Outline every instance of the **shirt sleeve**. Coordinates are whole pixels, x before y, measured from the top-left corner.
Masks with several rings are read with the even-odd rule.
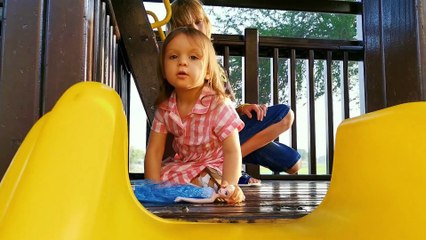
[[[151,130],[158,133],[167,133],[167,130],[164,117],[164,111],[160,109],[157,109],[155,112],[154,119],[152,125]]]
[[[215,121],[214,132],[219,139],[221,141],[225,140],[236,128],[239,132],[244,126],[244,123],[239,117],[235,109],[232,105],[230,101],[224,101],[223,104],[219,105],[214,111],[215,111]]]

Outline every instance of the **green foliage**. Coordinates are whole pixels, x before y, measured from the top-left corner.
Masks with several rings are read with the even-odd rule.
[[[325,13],[319,13],[275,10],[259,9],[231,8],[220,8],[216,7],[205,9],[214,22],[214,27],[219,30],[224,34],[235,34],[242,35],[245,28],[257,28],[261,36],[276,36],[300,38],[315,38],[328,39],[355,40],[356,34],[356,16],[352,15]]]
[[[132,146],[130,148],[129,156],[129,160],[130,164],[136,164],[143,161],[143,160],[145,156],[145,151],[141,149],[138,149]]]
[[[245,28],[257,28],[261,36],[273,36],[299,38],[316,38],[323,39],[356,40],[357,32],[357,23],[355,15],[286,11],[259,9],[231,8],[206,7],[206,11],[211,18],[214,25],[215,29],[220,29],[220,33],[225,34],[233,34],[242,35]],[[271,80],[271,61],[268,59],[260,59],[259,66],[259,103],[272,103]],[[289,62],[285,59],[280,59],[278,73],[278,101],[281,103],[288,103],[289,99],[289,78],[288,74]],[[241,81],[243,61],[241,57],[230,57],[230,80],[236,94],[238,104],[242,102],[242,88]],[[307,60],[302,59],[298,59],[296,65],[296,93],[297,99],[306,99],[307,95]],[[326,68],[325,61],[315,61],[314,86],[314,97],[317,98],[324,95],[326,80],[325,76]],[[332,88],[336,96],[341,96],[336,93],[340,90],[342,73],[338,62],[333,62],[332,67]],[[350,89],[357,85],[358,64],[352,61],[349,65],[350,81],[349,86]]]

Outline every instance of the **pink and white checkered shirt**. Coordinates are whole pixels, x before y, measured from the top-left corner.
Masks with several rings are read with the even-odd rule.
[[[175,183],[188,183],[208,166],[216,169],[222,172],[223,160],[222,141],[226,139],[232,132],[235,129],[241,130],[244,126],[237,113],[229,100],[220,102],[214,91],[207,86],[205,86],[197,102],[191,112],[183,120],[179,115],[176,103],[176,94],[173,92],[169,100],[163,103],[157,108],[151,130],[160,133],[166,134],[169,132],[174,136],[173,145],[175,156],[167,158],[163,163],[161,171],[161,177],[163,181],[167,181]]]

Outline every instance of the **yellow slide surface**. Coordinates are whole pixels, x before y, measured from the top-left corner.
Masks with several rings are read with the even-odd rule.
[[[204,240],[231,239],[264,239],[426,239],[426,232],[423,228],[426,221],[425,197],[426,193],[426,103],[412,103],[400,105],[344,121],[339,127],[337,132],[333,174],[328,193],[318,208],[303,218],[277,221],[273,223],[193,223],[161,219],[146,210],[134,196],[128,176],[127,145],[127,123],[119,96],[111,89],[99,83],[86,82],[73,85],[59,100],[53,110],[44,116],[34,125],[16,154],[0,185],[0,239],[47,239],[165,239],[169,240],[190,239]]]

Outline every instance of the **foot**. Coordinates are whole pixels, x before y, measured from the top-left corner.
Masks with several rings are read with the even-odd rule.
[[[260,186],[261,184],[261,180],[251,177],[250,175],[243,171],[238,183],[239,186]]]

